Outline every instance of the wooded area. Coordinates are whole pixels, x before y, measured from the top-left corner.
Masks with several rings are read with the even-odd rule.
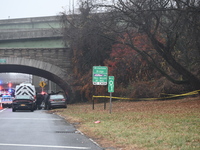
[[[97,1],[89,0],[85,2],[80,1],[80,13],[76,14],[69,14],[63,13],[61,20],[63,27],[64,38],[66,42],[68,41],[73,51],[73,66],[76,89],[83,101],[91,100],[92,95],[107,95],[107,86],[92,86],[92,66],[109,66],[109,75],[115,76],[115,96],[138,97],[157,97],[162,93],[180,93],[188,91],[200,89],[200,2],[197,0],[116,0],[106,4]]]

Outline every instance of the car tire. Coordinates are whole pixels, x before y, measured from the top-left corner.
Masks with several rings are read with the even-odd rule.
[[[15,112],[17,110],[13,108],[12,107],[12,112]]]
[[[35,103],[34,107],[34,110],[37,110],[37,105]]]

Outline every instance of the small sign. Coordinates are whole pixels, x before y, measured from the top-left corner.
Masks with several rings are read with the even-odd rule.
[[[39,84],[39,86],[43,88],[46,84],[44,81],[41,81]]]
[[[1,63],[6,63],[6,59],[0,59],[0,63],[3,64]]]
[[[108,70],[108,67],[104,66],[93,66],[93,72],[92,76],[93,80],[93,85],[107,85]]]
[[[114,76],[109,76],[108,79],[108,91],[109,93],[113,93],[114,91]]]

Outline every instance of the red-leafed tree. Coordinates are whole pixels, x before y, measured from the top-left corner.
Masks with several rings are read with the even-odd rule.
[[[88,78],[92,75],[86,74],[91,71],[92,65],[104,65],[104,59],[108,60],[106,63],[114,67],[119,67],[122,71],[114,73],[119,75],[119,82],[124,82],[123,78],[125,78],[127,83],[140,73],[139,80],[145,80],[141,77],[147,77],[147,73],[150,79],[155,76],[151,71],[151,66],[155,69],[163,76],[173,83],[178,84],[186,85],[192,89],[200,89],[200,27],[200,4],[198,0],[117,0],[105,4],[98,1],[94,6],[94,0],[92,4],[91,0],[87,0],[81,8],[81,14],[71,16],[70,19],[63,19],[65,38],[70,41],[70,44],[73,49],[74,71],[76,78],[84,82],[81,82],[85,89],[86,85],[88,85]],[[111,60],[108,59],[111,48],[111,44],[115,44]],[[127,75],[123,76],[125,71]],[[85,77],[80,79],[78,78],[84,76]]]
[[[200,27],[200,5],[199,1],[195,0],[125,0],[116,0],[113,4],[97,5],[97,7],[107,8],[109,14],[111,19],[116,26],[111,28],[105,23],[101,25],[111,32],[113,32],[119,37],[117,41],[114,39],[118,43],[129,47],[130,49],[134,49],[146,62],[152,66],[170,81],[176,84],[183,84],[188,86],[192,89],[200,89],[200,75],[199,77],[200,69],[200,50]],[[136,29],[140,33],[141,33],[147,37],[153,47],[153,50],[147,51],[142,50],[133,39],[135,38],[133,33]],[[161,63],[165,64],[166,68],[172,68],[176,74],[176,76],[170,74],[162,67]],[[157,60],[161,57],[161,61]],[[165,39],[164,41],[160,39]]]
[[[105,61],[106,65],[110,66],[109,67],[110,74],[114,75],[116,79],[116,83],[126,86],[129,85],[130,82],[147,81],[153,80],[160,77],[161,75],[157,73],[156,74],[156,69],[154,68],[145,61],[142,56],[138,55],[138,53],[133,49],[132,49],[128,46],[121,44],[114,44],[113,47],[112,52],[110,56],[110,59]],[[135,45],[143,51],[147,52],[147,53],[151,51],[155,51],[152,46],[146,35],[136,32],[132,32],[133,40],[135,43]],[[158,57],[153,59],[161,60],[161,57],[155,56],[153,57]],[[123,44],[126,40],[126,38],[120,40]],[[124,35],[125,38],[128,35]]]

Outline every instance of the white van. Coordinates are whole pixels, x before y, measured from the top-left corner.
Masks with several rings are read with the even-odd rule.
[[[17,85],[15,89],[15,96],[20,95],[28,95],[32,97],[34,99],[36,99],[36,93],[35,86],[30,83],[22,83],[18,85]]]
[[[17,96],[21,96],[26,95],[30,96],[33,100],[34,109],[36,109],[36,93],[35,86],[30,83],[22,83],[18,85],[17,85],[15,89],[15,97]]]

